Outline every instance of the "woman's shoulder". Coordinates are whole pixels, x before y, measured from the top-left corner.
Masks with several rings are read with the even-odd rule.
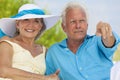
[[[0,38],[0,41],[6,40],[10,40],[11,38],[7,36],[3,36],[5,37]]]
[[[1,49],[0,50],[9,49],[11,49],[13,45],[12,46],[11,38],[10,38],[6,36],[0,39],[0,47]]]
[[[0,43],[4,42],[8,42],[13,40],[9,37],[7,36],[3,36],[5,37],[0,38]]]
[[[5,36],[1,38],[0,41],[0,45],[5,45],[2,47],[7,46],[11,46],[15,43],[13,41],[14,39],[7,36]]]

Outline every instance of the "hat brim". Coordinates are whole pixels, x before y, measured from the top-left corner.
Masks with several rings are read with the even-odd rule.
[[[16,22],[14,21],[24,19],[39,18],[43,18],[44,22],[46,26],[46,29],[48,29],[56,24],[57,22],[60,18],[60,16],[48,15],[41,15],[27,14],[29,15],[25,15],[21,17],[17,18],[4,18],[0,19],[0,27],[3,32],[7,35],[13,37],[15,35],[16,29]]]

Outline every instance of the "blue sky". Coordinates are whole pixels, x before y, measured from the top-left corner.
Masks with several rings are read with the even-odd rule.
[[[85,5],[85,6],[87,9],[89,16],[89,26],[88,33],[91,34],[95,34],[96,28],[96,24],[100,21],[101,21],[105,22],[110,23],[111,26],[113,30],[114,31],[120,35],[120,0],[34,0],[36,4],[37,4],[42,8],[44,8],[48,10],[51,14],[60,15],[66,3],[70,2],[71,1],[76,1],[81,3],[81,4]]]

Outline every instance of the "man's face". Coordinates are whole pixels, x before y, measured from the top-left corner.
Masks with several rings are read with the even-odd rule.
[[[73,8],[75,9],[70,9],[66,14],[65,24],[63,24],[62,28],[63,26],[63,29],[67,35],[68,38],[74,40],[79,40],[84,39],[84,38],[86,35],[88,27],[87,20],[85,12],[78,8]]]

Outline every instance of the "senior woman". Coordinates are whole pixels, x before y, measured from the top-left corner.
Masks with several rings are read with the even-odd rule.
[[[18,14],[10,18],[6,18],[0,19],[0,29],[3,33],[1,34],[6,35],[13,38],[6,38],[0,41],[0,80],[59,80],[58,75],[59,71],[56,71],[55,73],[48,76],[44,76],[45,70],[46,70],[45,61],[45,55],[46,49],[45,47],[41,45],[35,44],[35,40],[39,37],[44,30],[49,28],[55,24],[59,19],[59,16],[47,15],[37,6],[33,4],[25,4],[19,8]]]

